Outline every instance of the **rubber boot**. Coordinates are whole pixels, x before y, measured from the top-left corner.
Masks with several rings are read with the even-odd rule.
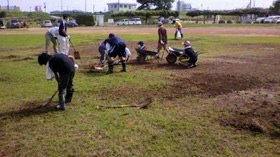
[[[121,73],[122,72],[126,72],[126,64],[125,60],[123,60],[121,61],[122,67]]]
[[[57,105],[57,109],[64,110],[65,110],[66,105],[65,100],[66,89],[61,90],[63,91],[59,91],[59,105]]]
[[[74,91],[74,89],[70,89],[72,90],[67,91],[67,93],[65,97],[65,103],[70,103],[72,99]]]
[[[108,61],[108,72],[107,70],[106,74],[112,74],[113,72],[114,62],[112,61]]]

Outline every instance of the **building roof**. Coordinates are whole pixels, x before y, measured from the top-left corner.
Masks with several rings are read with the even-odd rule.
[[[119,5],[117,4],[124,5],[138,5],[135,3],[107,3],[107,5]]]

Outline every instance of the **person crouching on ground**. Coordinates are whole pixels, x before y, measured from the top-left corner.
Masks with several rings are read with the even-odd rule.
[[[53,72],[52,76],[49,75],[49,79],[55,78],[58,84],[58,89],[59,105],[56,107],[61,110],[65,110],[66,104],[71,102],[74,90],[73,87],[73,81],[75,73],[74,63],[73,62],[67,55],[63,54],[59,54],[59,53],[52,56],[46,53],[43,53],[38,56],[38,63],[41,65],[46,65],[50,74],[51,73]]]
[[[197,57],[197,55],[194,51],[191,45],[190,41],[186,40],[184,43],[184,48],[185,46],[184,53],[187,54],[190,58],[188,62],[190,63],[187,65],[187,68],[191,68],[196,67]]]
[[[131,52],[127,46],[125,49],[125,62],[127,63],[128,62],[131,55]]]
[[[147,50],[147,48],[143,41],[140,41],[136,44],[138,44],[138,50]]]
[[[115,59],[117,55],[120,58],[122,66],[122,68],[121,72],[126,72],[126,64],[125,60],[126,54],[125,50],[126,46],[125,42],[119,37],[112,33],[110,33],[109,36],[108,41],[106,45],[106,50],[108,54],[107,59],[108,57],[108,64],[109,70],[108,68],[107,74],[109,74],[113,73],[114,61],[114,57]]]
[[[106,44],[108,41],[108,39],[106,39],[102,42],[101,42],[98,49],[100,54],[100,64],[103,68],[105,62],[106,62],[107,55],[106,52]]]

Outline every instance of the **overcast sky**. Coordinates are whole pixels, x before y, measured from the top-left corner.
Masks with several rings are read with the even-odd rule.
[[[4,0],[0,0],[0,5],[3,6],[7,6],[8,2],[9,1],[9,6],[14,6],[14,5],[18,6],[24,11],[34,11],[35,6],[38,5],[42,6],[42,10],[45,2],[46,5],[46,11],[48,12],[56,10],[61,10],[61,8],[64,10],[79,10],[91,12],[96,11],[107,11],[107,3],[116,2],[118,2],[118,0]],[[226,9],[245,8],[250,1],[250,0],[185,0],[185,2],[190,3],[191,3],[193,8],[204,9],[209,9],[211,10],[216,9],[223,10],[221,9]],[[258,7],[267,8],[272,5],[273,0],[252,0],[253,2],[255,1],[255,6]],[[119,0],[120,2],[132,3],[136,3],[136,0]],[[175,8],[177,3],[173,3],[173,8]]]

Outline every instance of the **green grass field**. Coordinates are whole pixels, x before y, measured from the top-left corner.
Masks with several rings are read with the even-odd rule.
[[[116,67],[114,75],[106,75],[102,73],[87,73],[83,66],[76,72],[74,85],[75,91],[72,103],[63,111],[56,111],[55,106],[58,98],[56,97],[50,107],[39,108],[53,93],[57,87],[56,82],[45,80],[45,67],[38,64],[36,55],[44,49],[44,35],[0,35],[0,140],[0,156],[140,156],[279,156],[279,139],[274,139],[264,134],[255,134],[230,127],[221,126],[217,119],[228,114],[226,111],[221,112],[211,100],[195,95],[191,92],[196,91],[196,87],[179,91],[175,97],[170,100],[165,97],[169,95],[171,77],[181,75],[164,68],[153,69],[134,64],[128,65],[128,73],[118,73],[121,67]],[[191,35],[190,39],[194,41],[193,46],[197,49],[207,51],[200,58],[202,62],[211,57],[228,56],[241,54],[248,55],[263,55],[263,50],[239,49],[238,45],[265,45],[280,46],[280,37],[248,36]],[[153,102],[148,109],[139,110],[131,108],[99,110],[95,108],[99,105],[128,105],[142,100],[149,96],[153,96]],[[77,47],[97,44],[106,36],[97,34],[88,35],[74,34],[70,36],[75,39]],[[154,43],[158,38],[150,35],[119,35],[126,40],[133,42],[143,38]],[[78,64],[97,62],[90,52],[85,54]],[[172,45],[181,46],[177,41],[171,41]],[[233,44],[237,46],[228,46]]]

